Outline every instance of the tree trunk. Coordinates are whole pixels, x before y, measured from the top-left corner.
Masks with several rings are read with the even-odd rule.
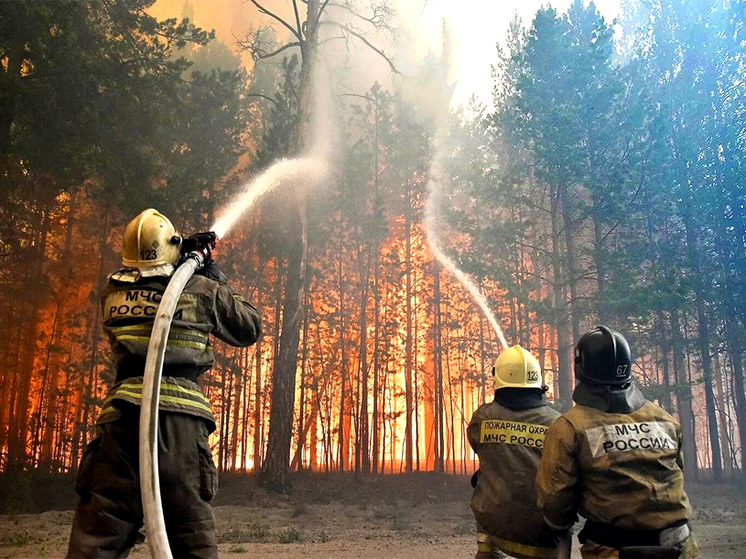
[[[686,476],[694,480],[698,479],[698,468],[696,454],[696,443],[694,431],[694,416],[692,406],[692,391],[685,373],[682,336],[678,309],[671,312],[673,362],[674,368],[674,375],[677,386],[677,406],[682,430],[684,462],[684,471]]]
[[[440,283],[440,268],[437,262],[433,262],[434,290],[434,305],[435,309],[434,318],[434,388],[433,392],[434,404],[434,428],[435,432],[434,449],[434,469],[438,472],[444,472],[444,428],[443,405],[443,371],[441,331],[442,327]]]
[[[255,395],[253,445],[253,469],[255,472],[260,471],[262,464],[262,371],[261,362],[263,334],[258,339],[255,346]],[[262,293],[259,288],[257,291],[257,311],[261,316],[262,306]]]
[[[360,430],[356,462],[361,468],[364,473],[368,473],[370,469],[369,420],[368,403],[369,394],[367,346],[368,342],[367,331],[367,307],[369,295],[369,288],[371,255],[369,248],[367,262],[363,276],[363,284],[360,314],[360,323],[359,366],[361,373],[361,387],[360,418],[359,422]]]
[[[350,396],[349,376],[346,347],[346,334],[344,299],[343,252],[342,236],[343,232],[343,224],[340,212],[339,231],[338,260],[338,271],[339,329],[339,338],[341,362],[340,366],[341,380],[339,414],[339,425],[337,446],[338,450],[339,470],[344,471],[349,468],[350,406]]]
[[[406,294],[406,345],[405,368],[405,399],[406,403],[405,432],[405,454],[406,472],[413,472],[413,452],[412,413],[413,409],[412,380],[412,307],[411,300],[412,294],[411,277],[412,273],[411,258],[411,190],[409,180],[407,180],[406,189],[405,230],[406,255],[405,260]]]
[[[304,425],[305,415],[307,385],[308,383],[307,379],[308,343],[308,320],[307,301],[304,302],[303,333],[303,337],[301,365],[300,394],[300,405],[298,417],[298,435],[296,449],[296,454],[299,458],[298,462],[293,461],[291,465],[291,469],[295,469],[302,470],[304,466],[303,463],[303,450],[305,446],[306,436],[307,430]],[[307,298],[306,293],[303,299]]]
[[[553,288],[555,313],[557,313],[557,335],[558,345],[557,349],[558,363],[558,368],[556,372],[558,378],[559,398],[561,408],[564,412],[572,407],[572,395],[574,386],[570,364],[568,357],[571,346],[568,336],[568,322],[567,303],[563,291],[563,278],[559,242],[559,225],[555,203],[551,213],[552,231],[552,246]]]
[[[658,324],[659,340],[663,370],[663,386],[664,390],[662,398],[662,402],[663,406],[669,413],[673,413],[671,398],[669,367],[669,342],[666,335],[666,329],[662,311],[658,311],[656,314]]]
[[[714,480],[719,481],[722,477],[721,452],[719,440],[712,376],[709,343],[709,328],[708,319],[705,311],[704,292],[702,287],[698,251],[698,241],[691,211],[691,203],[688,199],[683,213],[687,244],[687,251],[689,263],[694,275],[694,283],[698,324],[698,342],[703,372],[709,437],[711,447],[713,476]]]
[[[48,209],[43,209],[41,219],[41,225],[31,282],[32,287],[29,291],[33,297],[29,324],[24,345],[24,362],[20,377],[15,403],[14,421],[10,428],[8,451],[8,471],[20,471],[25,467],[27,458],[26,453],[29,425],[28,411],[30,402],[30,392],[35,363],[37,338],[38,337],[43,284],[43,266],[45,258],[47,241],[50,225],[50,219]]]
[[[573,343],[578,342],[580,335],[580,314],[578,305],[577,286],[577,282],[579,275],[576,268],[574,241],[573,237],[574,231],[572,216],[572,211],[569,194],[564,180],[560,180],[558,195],[560,199],[566,247],[566,254],[565,252],[567,278],[570,294],[570,302],[572,321],[572,327]]]
[[[307,229],[305,203],[301,202],[300,209],[300,242],[296,241],[289,251],[281,339],[277,366],[273,374],[272,393],[272,405],[270,411],[270,422],[267,443],[266,459],[262,467],[261,478],[262,485],[273,491],[286,492],[290,487],[289,469],[298,353],[302,307],[301,303],[305,277],[307,250]]]
[[[598,202],[594,200],[593,222],[594,228],[594,258],[596,267],[597,281],[597,310],[598,320],[600,324],[607,324],[608,318],[605,302],[605,288],[606,284],[605,279],[605,270],[603,252],[603,235],[602,226],[599,214],[600,210],[596,209]]]
[[[734,405],[739,434],[741,465],[741,475],[746,479],[746,387],[744,382],[743,359],[743,348],[739,337],[737,320],[733,313],[725,312],[723,318],[725,324],[726,342],[733,370],[734,392]],[[733,280],[728,271],[729,259],[725,249],[721,247],[721,260],[723,265],[725,277],[723,293],[726,309],[736,309],[736,298],[734,294]]]
[[[726,479],[732,479],[733,475],[733,465],[731,457],[728,436],[729,431],[728,426],[728,417],[726,405],[726,400],[723,387],[722,377],[725,367],[721,365],[719,353],[714,353],[714,359],[715,385],[717,401],[717,406],[721,429],[720,430],[723,455],[723,468]]]

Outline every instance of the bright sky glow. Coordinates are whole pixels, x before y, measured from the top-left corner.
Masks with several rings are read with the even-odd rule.
[[[515,13],[519,14],[525,27],[529,27],[537,11],[549,2],[537,0],[409,0],[399,0],[397,9],[405,25],[416,31],[419,41],[425,41],[419,47],[426,51],[430,49],[438,50],[439,44],[440,21],[445,17],[450,21],[456,45],[455,63],[457,84],[453,103],[465,103],[473,92],[485,104],[491,104],[492,81],[490,75],[490,65],[496,62],[495,43],[504,43],[509,24]],[[611,21],[618,15],[620,0],[596,0],[596,5],[607,21]],[[551,3],[560,13],[566,12],[572,0],[557,0]]]

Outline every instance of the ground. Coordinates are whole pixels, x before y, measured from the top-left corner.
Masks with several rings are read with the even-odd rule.
[[[277,497],[257,488],[252,478],[227,476],[215,505],[221,556],[232,559],[281,559],[300,558],[337,559],[367,558],[374,559],[469,559],[475,551],[472,517],[468,506],[470,491],[467,477],[430,474],[401,475],[355,479],[352,475],[305,475],[296,478],[293,493]],[[746,489],[725,485],[688,483],[687,488],[694,505],[695,514],[692,523],[702,551],[701,557],[709,559],[736,559],[746,556]],[[6,514],[0,516],[0,558],[58,558],[64,555],[72,517],[72,510],[56,510],[32,514]],[[146,545],[140,545],[131,556],[144,559],[150,556]],[[580,557],[576,540],[573,557]]]

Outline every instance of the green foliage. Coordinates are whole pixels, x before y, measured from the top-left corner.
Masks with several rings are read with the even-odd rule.
[[[0,546],[15,547],[24,547],[30,543],[33,539],[26,530],[21,532],[11,532],[0,536]]]
[[[35,193],[19,187],[28,183],[42,184],[45,191],[53,195],[85,180],[92,182],[93,191],[128,215],[152,204],[167,210],[182,207],[185,200],[198,205],[205,188],[212,188],[235,163],[243,122],[239,99],[245,78],[235,70],[196,73],[190,84],[180,77],[193,64],[184,58],[186,45],[208,45],[214,35],[192,25],[187,19],[158,21],[145,12],[153,1],[83,2],[61,0],[57,2],[12,2],[0,6],[0,28],[4,30],[0,47],[10,62],[0,74],[0,95],[3,115],[0,119],[0,151],[6,164],[3,175],[4,193],[22,192],[24,197]],[[178,192],[167,186],[178,185]]]
[[[232,526],[228,529],[220,532],[218,535],[218,543],[260,543],[269,541],[272,531],[267,523],[260,521],[253,521],[245,525],[239,526]]]
[[[299,530],[294,527],[289,527],[280,531],[277,535],[278,542],[282,544],[299,543],[304,542],[305,536],[303,531]]]

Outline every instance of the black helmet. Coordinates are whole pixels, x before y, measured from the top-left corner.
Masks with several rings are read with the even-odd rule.
[[[575,351],[575,374],[577,379],[587,384],[620,386],[629,383],[632,377],[631,367],[632,363],[629,345],[623,335],[616,331],[605,326],[600,326],[584,334],[577,343]]]

